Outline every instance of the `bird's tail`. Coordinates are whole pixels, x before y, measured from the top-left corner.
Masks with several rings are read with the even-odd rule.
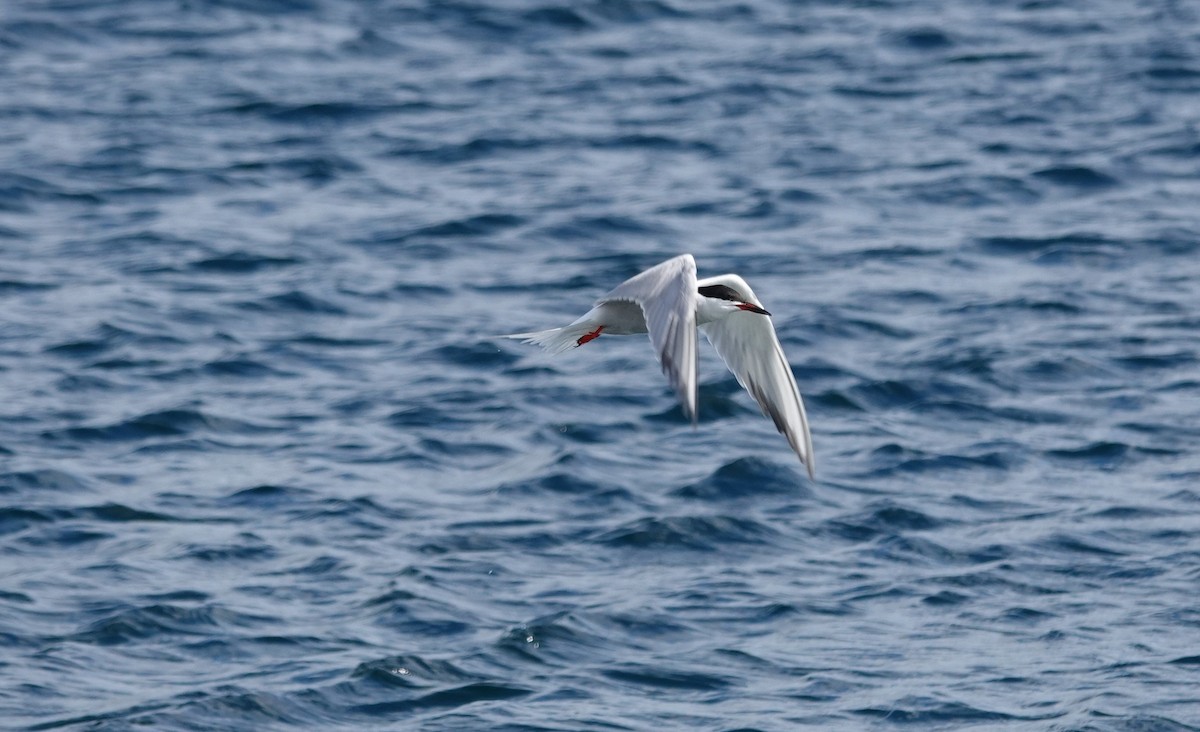
[[[502,335],[498,337],[520,340],[524,343],[539,346],[553,355],[581,345],[580,340],[597,329],[593,324],[576,322],[564,327],[540,331]]]

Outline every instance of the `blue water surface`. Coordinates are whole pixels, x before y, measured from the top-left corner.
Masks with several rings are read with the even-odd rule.
[[[8,0],[0,15],[0,727],[23,730],[943,730],[1200,731],[1200,6],[1179,0],[811,1],[556,0]],[[564,325],[624,278],[682,251],[696,255],[702,276],[738,271],[767,305],[807,402],[817,456],[815,483],[708,346],[702,343],[699,426],[685,420],[644,339],[607,337],[557,358],[492,335]]]

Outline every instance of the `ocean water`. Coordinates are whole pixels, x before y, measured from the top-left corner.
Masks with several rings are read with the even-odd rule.
[[[811,1],[6,0],[0,17],[0,728],[19,730],[935,730],[1200,731],[1200,6],[1179,0]],[[685,421],[643,338],[604,338],[557,358],[492,335],[565,324],[626,277],[682,251],[696,255],[701,275],[740,272],[768,307],[808,405],[816,449],[815,483],[704,342],[698,427]]]

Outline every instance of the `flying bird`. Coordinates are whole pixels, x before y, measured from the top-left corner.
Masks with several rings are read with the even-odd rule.
[[[755,398],[764,415],[770,417],[807,469],[810,480],[814,477],[812,440],[801,396],[769,316],[744,279],[733,273],[697,280],[695,262],[691,254],[683,254],[661,263],[629,279],[598,300],[590,311],[566,327],[503,336],[539,346],[554,354],[587,344],[603,335],[648,334],[667,379],[676,392],[685,414],[695,425],[697,418],[697,327],[702,331],[742,386]]]

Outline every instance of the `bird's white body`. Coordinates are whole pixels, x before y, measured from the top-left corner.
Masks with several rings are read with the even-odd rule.
[[[596,326],[603,326],[603,335],[624,335],[645,334],[649,332],[642,307],[631,301],[601,301],[590,311],[570,325],[591,325],[593,331]],[[695,298],[695,322],[698,327],[718,320],[738,310],[726,301],[703,297],[697,294]],[[712,284],[718,278],[697,281],[697,286],[704,286],[706,282]]]
[[[649,334],[664,372],[677,393],[686,415],[695,423],[697,414],[696,331],[700,327],[742,386],[754,397],[765,415],[771,418],[813,477],[814,471],[811,436],[800,394],[767,312],[742,277],[731,274],[697,280],[694,258],[686,253],[666,261],[631,278],[600,299],[590,311],[566,327],[543,331],[508,335],[556,353],[588,343],[601,335]]]

